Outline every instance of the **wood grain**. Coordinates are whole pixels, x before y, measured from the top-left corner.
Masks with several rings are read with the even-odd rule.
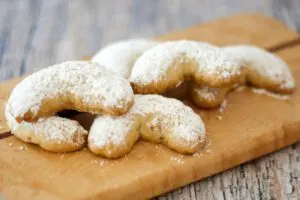
[[[63,156],[46,152],[32,145],[26,145],[13,137],[8,138],[0,141],[0,166],[1,172],[0,177],[4,194],[13,197],[30,197],[34,199],[47,198],[51,199],[60,198],[64,199],[86,197],[92,198],[101,197],[109,198],[113,197],[134,198],[149,197],[223,170],[284,146],[300,139],[300,135],[296,134],[300,127],[300,114],[294,111],[300,109],[298,102],[300,98],[300,94],[296,93],[290,101],[286,102],[272,99],[265,96],[256,95],[249,91],[229,95],[229,104],[221,122],[215,117],[220,114],[216,111],[202,112],[202,116],[207,125],[211,141],[208,151],[199,157],[180,156],[160,146],[155,146],[146,142],[139,142],[134,149],[127,157],[117,161],[106,161],[101,167],[103,160],[86,151],[63,155]],[[223,45],[239,42],[244,38],[244,43],[250,43],[259,44],[263,42],[262,46],[281,43],[281,38],[293,38],[298,37],[295,33],[286,29],[279,23],[269,18],[253,15],[239,15],[237,21],[235,16],[230,24],[230,18],[193,28],[186,31],[170,34],[170,39],[181,38],[188,36],[192,39],[199,39]],[[245,197],[262,198],[262,194],[277,194],[281,185],[274,185],[273,192],[259,193],[247,192],[248,182],[252,180],[259,180],[259,171],[253,174],[256,178],[250,176],[238,177],[234,179],[224,179],[219,187],[214,186],[211,195],[205,191],[197,194],[197,187],[202,184],[191,185],[184,188],[184,192],[177,191],[178,198],[184,198],[186,194],[191,198],[201,198],[204,194],[208,198],[227,198],[231,197],[243,199]],[[299,47],[294,47],[278,52],[290,65],[296,76],[300,78],[300,61],[298,55]],[[0,85],[2,97],[6,98],[17,79]],[[240,27],[244,30],[235,38],[236,32],[229,29]],[[237,188],[241,186],[239,181],[243,181],[247,188],[238,192]],[[251,26],[245,26],[244,21],[251,21],[256,22]],[[296,178],[293,184],[296,189],[299,184]],[[270,32],[276,29],[281,37]],[[203,34],[204,30],[212,30],[209,32],[214,34]],[[251,28],[255,28],[256,32],[246,31]],[[235,180],[234,183],[224,181],[225,180]],[[36,176],[32,174],[32,169],[35,169]],[[17,178],[11,180],[12,173]],[[270,28],[265,30],[266,23]],[[253,111],[260,110],[261,114]],[[284,198],[285,193],[279,194]],[[224,40],[219,40],[221,35]],[[25,147],[24,151],[19,148]],[[211,179],[205,182],[210,183]],[[15,191],[22,191],[20,194]]]

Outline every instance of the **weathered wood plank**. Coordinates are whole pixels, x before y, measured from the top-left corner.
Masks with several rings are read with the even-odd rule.
[[[5,72],[6,71],[3,66],[4,66],[3,62],[4,56],[5,53],[8,45],[8,42],[10,38],[10,34],[12,22],[14,19],[14,13],[16,12],[15,5],[16,7],[16,2],[0,1],[0,73],[0,80],[5,78],[7,76]]]
[[[298,0],[288,0],[284,1],[278,0],[274,0],[272,6],[271,10],[272,10],[271,14],[284,23],[288,24],[290,28],[291,28],[300,32],[300,11],[299,13],[300,7],[300,1]]]
[[[14,77],[19,76],[27,72],[27,63],[28,55],[31,49],[31,45],[35,32],[36,28],[36,24],[38,20],[40,11],[40,1],[32,1],[26,0],[24,1],[18,1],[14,6],[16,10],[14,14],[14,21],[10,22],[9,33],[9,37],[7,38],[5,52],[3,53],[3,57],[1,65],[1,74],[0,78],[5,79]]]

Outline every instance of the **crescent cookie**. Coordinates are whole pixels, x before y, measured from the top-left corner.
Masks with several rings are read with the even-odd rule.
[[[23,121],[19,123],[12,116],[6,106],[5,115],[6,119],[9,127],[12,133],[17,137],[25,142],[30,143],[36,144],[45,149],[52,152],[68,152],[78,150],[82,148],[85,144],[88,133],[77,121],[72,120],[54,116],[50,117],[42,118],[35,122],[27,122]]]
[[[244,65],[245,69],[245,79],[248,83],[257,87],[264,88],[273,92],[281,93],[285,94],[293,92],[295,85],[293,77],[291,73],[287,64],[279,57],[274,54],[268,52],[261,48],[249,45],[234,45],[223,48],[231,54]],[[195,84],[190,88],[191,99],[197,106],[205,108],[211,108],[216,107],[220,105],[224,99],[226,95],[232,88],[222,88],[202,87]]]
[[[132,67],[137,58],[145,51],[159,43],[150,40],[144,39],[128,39],[130,40],[125,40],[117,42],[116,42],[105,47],[98,52],[92,59],[93,62],[96,62],[103,66],[104,66],[122,76],[127,79],[130,75]]]
[[[258,87],[267,89],[274,92],[283,93],[290,93],[294,90],[295,86],[294,80],[292,75],[287,64],[279,57],[274,54],[268,52],[261,48],[249,45],[237,45],[233,46],[228,46],[223,49],[228,52],[238,59],[243,62],[246,68],[246,79],[250,84]]]
[[[93,56],[92,61],[97,63],[111,70],[127,79],[128,79],[131,73],[132,68],[135,62],[138,58],[140,56],[147,50],[160,43],[149,40],[140,38],[142,39],[131,39],[118,41],[106,46]],[[185,83],[181,84],[178,84],[178,86],[181,85],[181,87],[172,89],[163,94],[164,96],[177,98],[178,99],[183,99],[186,95],[186,87]]]
[[[27,77],[14,88],[8,100],[7,106],[12,116],[17,122],[26,121],[35,121],[41,117],[52,116],[61,110],[68,109],[96,114],[105,113],[115,115],[126,113],[133,103],[133,92],[128,81],[122,77],[116,74],[96,63],[81,61],[69,61],[55,65],[39,71]]]
[[[210,87],[218,87],[229,86],[241,82],[242,74],[242,68],[240,64],[233,56],[222,49],[208,44],[192,41],[175,41],[159,44],[143,53],[134,64],[131,75],[129,79],[135,92],[144,94],[149,93],[163,93],[168,89],[176,87],[177,84],[185,80],[191,80],[200,85],[206,85]]]
[[[117,116],[101,115],[96,118],[90,130],[88,138],[88,145],[92,152],[110,158],[114,158],[122,156],[130,151],[132,147],[139,137],[157,143],[161,143],[174,150],[181,153],[196,153],[201,147],[205,138],[205,128],[204,124],[199,116],[193,112],[193,110],[178,100],[164,97],[157,95],[135,95],[135,103],[129,112],[121,116]]]

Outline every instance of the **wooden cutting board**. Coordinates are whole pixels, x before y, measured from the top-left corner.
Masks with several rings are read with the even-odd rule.
[[[210,111],[196,110],[202,117],[207,128],[209,143],[205,150],[192,156],[183,156],[161,146],[140,140],[128,155],[120,159],[114,160],[103,159],[94,155],[87,149],[79,152],[63,154],[56,154],[47,152],[33,145],[26,144],[4,132],[7,131],[3,115],[4,104],[14,86],[21,78],[14,79],[0,84],[0,139],[0,189],[0,193],[10,199],[143,199],[155,196],[192,182],[228,169],[296,142],[300,139],[300,77],[300,46],[290,41],[299,41],[299,36],[293,31],[273,19],[261,15],[247,14],[240,14],[166,35],[158,38],[162,40],[185,39],[201,40],[219,45],[238,44],[242,43],[253,44],[270,49],[279,47],[276,53],[280,56],[289,64],[297,82],[297,90],[289,100],[280,100],[260,94],[254,94],[250,88],[240,92],[232,93],[228,96],[228,103],[224,112],[220,113],[218,109]]]

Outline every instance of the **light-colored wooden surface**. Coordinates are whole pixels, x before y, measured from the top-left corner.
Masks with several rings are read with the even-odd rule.
[[[0,79],[8,79],[46,66],[54,63],[69,59],[77,59],[93,53],[102,45],[117,39],[133,36],[152,36],[161,34],[220,16],[227,15],[233,12],[246,10],[266,13],[275,16],[286,23],[292,28],[299,30],[299,0],[275,1],[267,0],[254,2],[254,1],[165,1],[122,1],[123,5],[118,1],[51,1],[26,1],[0,0]],[[286,149],[199,182],[159,197],[159,199],[271,199],[299,199],[300,165],[300,145],[296,144]],[[290,62],[297,64],[298,54],[300,50],[296,49],[294,55],[287,51],[280,52],[280,55],[291,57]],[[276,34],[278,30],[274,29],[270,35]],[[238,29],[236,36],[242,30]],[[247,41],[252,41],[250,36]]]

